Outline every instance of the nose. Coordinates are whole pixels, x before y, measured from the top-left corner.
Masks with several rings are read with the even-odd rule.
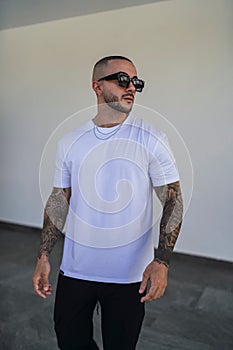
[[[128,88],[125,89],[129,92],[131,92],[135,93],[136,91],[135,87],[132,82],[131,80],[130,83],[128,87]]]

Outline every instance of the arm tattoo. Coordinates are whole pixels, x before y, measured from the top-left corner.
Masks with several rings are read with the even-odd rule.
[[[163,211],[161,220],[160,225],[160,232],[158,248],[156,253],[155,260],[163,263],[167,266],[169,266],[170,259],[178,236],[181,228],[183,212],[183,204],[181,191],[179,181],[163,186],[155,187],[156,193],[163,207]]]
[[[69,203],[70,189],[54,188],[47,202],[44,213],[44,221],[42,233],[42,238],[38,255],[39,260],[43,254],[49,257],[50,251],[51,253],[53,247],[58,239],[63,228],[66,220],[67,212],[68,214]]]

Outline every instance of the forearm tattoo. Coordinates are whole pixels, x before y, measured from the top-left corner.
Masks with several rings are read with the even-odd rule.
[[[155,187],[156,193],[161,202],[163,209],[162,217],[160,223],[160,232],[158,248],[155,255],[155,259],[159,262],[163,262],[168,267],[170,260],[177,238],[179,234],[182,222],[183,210],[183,203],[181,191],[179,181],[163,186]]]
[[[42,237],[39,251],[38,258],[41,258],[42,254],[49,256],[55,244],[58,239],[63,228],[65,224],[69,206],[68,196],[67,194],[69,189],[54,188],[47,202],[44,213],[44,220],[42,232]]]

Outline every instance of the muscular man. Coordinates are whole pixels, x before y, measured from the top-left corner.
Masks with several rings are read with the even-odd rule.
[[[144,81],[138,78],[135,66],[130,59],[120,56],[110,56],[102,59],[95,64],[93,71],[92,87],[97,97],[98,106],[97,115],[83,126],[64,136],[58,143],[54,187],[45,207],[42,237],[36,268],[33,277],[33,284],[36,293],[44,299],[53,292],[49,283],[50,264],[49,255],[63,228],[68,214],[67,226],[61,266],[58,281],[54,315],[55,329],[60,350],[99,349],[93,338],[93,312],[97,303],[101,306],[103,350],[132,350],[136,347],[144,316],[144,303],[161,297],[165,293],[170,258],[181,227],[183,206],[178,174],[173,156],[165,135],[131,113],[136,93],[143,91]],[[153,236],[152,199],[153,188],[163,205],[158,246],[154,256]]]

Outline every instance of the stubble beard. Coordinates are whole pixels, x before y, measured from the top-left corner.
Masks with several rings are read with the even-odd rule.
[[[122,105],[117,96],[110,94],[109,95],[105,95],[104,98],[106,104],[113,109],[122,113],[124,113],[129,114],[132,109],[133,105],[132,103],[128,108]]]

